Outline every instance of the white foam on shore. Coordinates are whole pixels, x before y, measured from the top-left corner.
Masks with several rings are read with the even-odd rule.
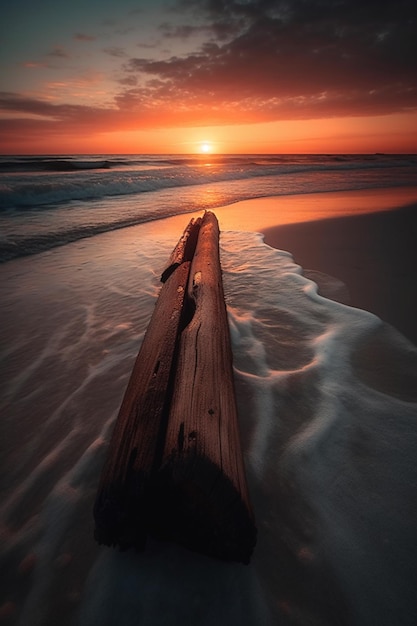
[[[113,626],[178,624],[263,626],[347,623],[356,626],[404,624],[412,626],[417,613],[414,598],[415,568],[417,407],[416,399],[404,381],[416,374],[417,349],[373,315],[319,296],[315,283],[305,277],[289,253],[265,246],[259,233],[222,232],[221,247],[224,282],[233,345],[238,407],[248,479],[258,527],[258,542],[250,565],[224,564],[168,543],[151,542],[143,554],[97,547],[93,539],[92,507],[108,440],[132,366],[156,299],[158,273],[174,245],[167,235],[143,228],[127,233],[114,249],[107,234],[93,244],[80,243],[6,267],[2,320],[6,338],[3,367],[9,383],[3,396],[4,434],[2,454],[7,471],[1,484],[2,567],[8,568],[0,608],[22,626],[65,624]],[[384,381],[392,378],[389,361],[372,362],[372,343],[377,335],[398,359],[405,375],[394,389]]]

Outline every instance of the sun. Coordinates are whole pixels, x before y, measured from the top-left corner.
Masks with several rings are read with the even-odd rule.
[[[204,142],[200,144],[200,152],[205,154],[210,153],[212,149],[212,145],[208,142]]]

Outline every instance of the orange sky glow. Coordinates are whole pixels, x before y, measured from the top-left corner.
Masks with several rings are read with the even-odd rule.
[[[291,2],[260,0],[197,0],[193,3],[176,0],[144,0],[136,9],[126,0],[115,5],[109,0],[76,1],[65,9],[46,2],[35,7],[29,0],[7,5],[0,33],[3,44],[0,102],[0,150],[2,154],[165,153],[417,153],[417,35],[411,0],[385,1],[380,12],[372,0],[356,3],[312,0]],[[22,4],[26,7],[26,20],[21,21]]]

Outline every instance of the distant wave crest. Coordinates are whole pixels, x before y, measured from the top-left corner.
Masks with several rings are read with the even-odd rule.
[[[98,156],[45,157],[0,157],[0,262],[36,253],[86,237],[113,230],[179,214],[208,209],[251,198],[415,185],[417,178],[417,157],[404,155],[231,155],[189,156],[117,155]]]
[[[295,174],[304,175],[327,172],[336,174],[351,171],[361,174],[394,167],[400,170],[399,181],[404,177],[409,178],[416,174],[417,158],[412,156],[352,155],[287,156],[277,155],[235,155],[229,156],[215,155],[208,158],[175,156],[157,157],[148,156],[138,157],[120,156],[108,157],[32,157],[0,158],[0,210],[19,208],[36,208],[76,200],[87,200],[126,195],[192,185],[276,176],[282,179]]]

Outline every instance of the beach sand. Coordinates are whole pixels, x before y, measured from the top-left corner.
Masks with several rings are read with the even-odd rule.
[[[280,197],[260,198],[240,202],[215,210],[222,230],[245,230],[262,232],[268,245],[291,253],[296,263],[302,266],[304,275],[317,283],[321,295],[373,313],[396,328],[417,345],[417,283],[415,279],[417,262],[417,188],[389,188],[344,192],[321,193]],[[179,233],[184,223],[184,215],[164,220],[166,228]]]
[[[417,187],[409,187],[332,192],[289,195],[258,198],[237,202],[233,204],[213,209],[217,216],[222,230],[239,230],[260,231],[280,225],[304,223],[325,219],[376,213],[393,210],[417,203]]]
[[[400,208],[417,201],[417,188],[264,198],[215,209],[224,236],[221,245],[234,352],[238,404],[247,472],[259,531],[258,543],[250,567],[220,563],[170,544],[151,542],[143,555],[101,548],[93,541],[92,508],[110,432],[157,294],[160,271],[190,218],[199,214],[182,215],[103,234],[3,265],[1,325],[6,344],[2,377],[5,383],[1,447],[2,530],[6,539],[1,561],[7,574],[0,598],[0,617],[23,626],[167,624],[297,626],[348,624],[352,626],[415,624],[416,528],[416,349],[393,329],[373,316],[331,301],[336,299],[376,313],[405,334],[415,332],[415,207]],[[264,234],[267,245],[289,252],[304,269],[294,267],[288,254],[263,246],[254,231]],[[302,271],[316,282],[328,301],[316,295],[314,285],[301,276]]]
[[[398,329],[417,345],[417,283],[415,278],[417,267],[417,204],[405,208],[356,216],[334,218],[268,228],[263,231],[266,243],[277,248],[290,251],[295,261],[303,267],[304,274],[318,284],[320,293],[355,307],[372,312]],[[339,287],[339,293],[330,292],[328,288]],[[329,281],[328,276],[335,278]]]

